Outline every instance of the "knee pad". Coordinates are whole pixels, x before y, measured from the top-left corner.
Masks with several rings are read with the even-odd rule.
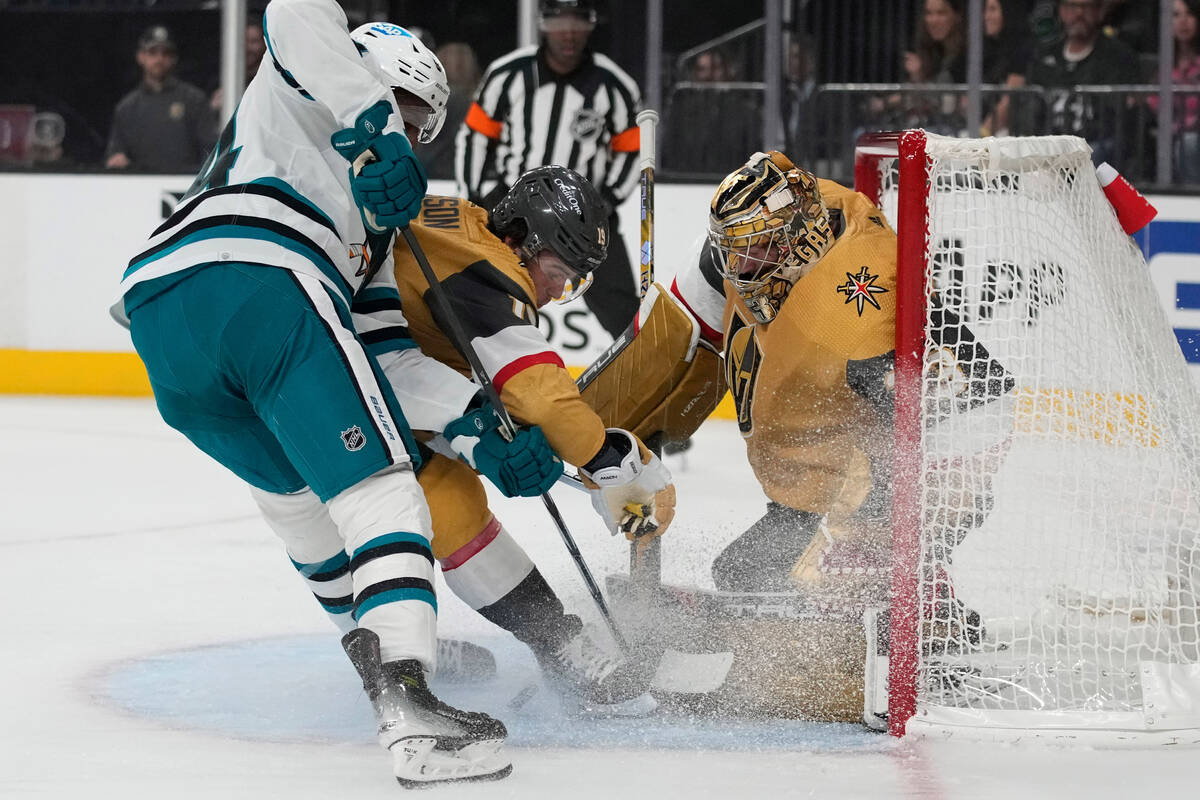
[[[432,525],[427,504],[410,464],[395,466],[370,476],[331,498],[326,504],[328,513],[343,537],[347,551],[352,553],[374,535],[401,531],[418,534],[428,540],[432,539]]]
[[[269,526],[284,543],[289,554],[294,560],[307,563],[325,560],[344,547],[342,537],[324,505],[310,488],[291,494],[278,494],[251,487],[250,492]]]
[[[486,527],[493,518],[488,506],[486,492],[478,475],[464,462],[435,453],[425,463],[419,474],[419,482],[428,504],[432,523],[433,537],[432,546],[435,558],[442,561],[460,550]]]

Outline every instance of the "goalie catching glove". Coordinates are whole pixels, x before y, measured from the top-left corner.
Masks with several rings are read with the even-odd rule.
[[[579,469],[592,498],[592,504],[613,533],[623,532],[629,540],[644,543],[664,533],[674,517],[676,495],[669,472],[659,459],[628,431],[610,427],[599,453]]]
[[[476,471],[484,475],[508,497],[534,497],[545,493],[557,480],[563,471],[562,462],[554,453],[540,428],[536,426],[517,429],[510,440],[501,434],[499,416],[489,402],[483,401],[481,405],[445,426],[443,435],[453,450]]]

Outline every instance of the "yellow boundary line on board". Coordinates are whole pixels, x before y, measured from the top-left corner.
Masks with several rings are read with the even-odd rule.
[[[147,375],[140,358],[133,352],[85,352],[0,349],[0,394],[94,395],[139,397],[152,395]],[[717,419],[735,419],[731,397],[727,392],[713,415]],[[583,371],[584,367],[567,367],[575,378]]]
[[[135,352],[92,352],[36,351],[0,349],[0,393],[121,396],[151,396],[151,389],[143,364]]]

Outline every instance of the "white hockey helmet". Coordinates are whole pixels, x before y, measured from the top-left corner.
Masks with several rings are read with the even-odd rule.
[[[438,57],[422,43],[420,39],[404,28],[387,22],[371,22],[358,27],[350,34],[360,52],[385,84],[392,88],[405,90],[429,105],[429,112],[415,115],[413,108],[400,107],[404,120],[418,129],[418,141],[427,145],[437,136],[445,121],[447,103],[450,93],[446,73]]]

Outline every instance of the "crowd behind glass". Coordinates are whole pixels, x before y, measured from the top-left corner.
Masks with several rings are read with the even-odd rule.
[[[865,131],[917,127],[957,136],[1063,133],[1085,136],[1099,160],[1113,161],[1126,176],[1148,185],[1157,174],[1159,39],[1158,0],[986,0],[983,7],[982,103],[978,130],[967,129],[967,9],[965,0],[913,0],[911,9],[896,16],[913,30],[893,44],[900,64],[875,66],[862,82],[833,82],[822,74],[843,48],[829,31],[812,30],[813,13],[796,15],[785,33],[782,104],[783,141],[793,159],[830,178],[850,180],[854,139]],[[0,98],[0,164],[45,169],[100,168],[115,170],[190,173],[198,167],[220,128],[221,90],[193,86],[172,73],[183,58],[168,27],[148,16],[135,55],[142,78],[103,121],[73,119],[59,110]],[[745,25],[672,56],[664,71],[660,171],[664,178],[712,180],[764,144],[763,23]],[[1200,186],[1200,0],[1173,0],[1170,25],[1174,49],[1170,179],[1174,186]],[[482,73],[475,42],[437,40],[420,30],[445,64],[455,98],[443,134],[423,155],[431,178],[453,178],[453,137]],[[63,147],[71,125],[106,131],[91,152],[82,158]],[[246,26],[247,77],[252,76],[265,51],[257,18]],[[153,130],[156,102],[167,118],[162,130]],[[871,48],[871,39],[860,31],[853,42]],[[891,36],[895,20],[876,29]],[[141,157],[128,151],[149,148]],[[625,64],[635,74],[641,65]]]

